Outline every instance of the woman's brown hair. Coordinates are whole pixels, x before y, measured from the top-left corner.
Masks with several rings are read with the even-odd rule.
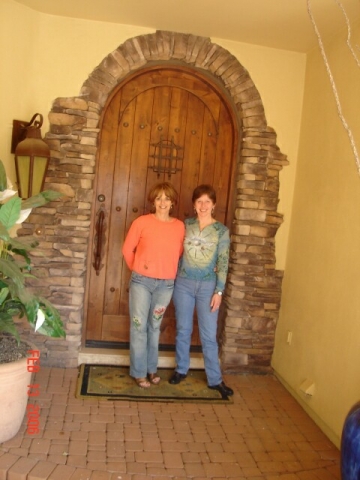
[[[214,188],[210,185],[206,184],[203,184],[196,187],[193,192],[192,198],[192,202],[195,203],[195,201],[203,195],[208,195],[208,196],[212,201],[215,206],[216,202],[216,193]]]
[[[178,194],[174,187],[171,183],[167,182],[162,182],[157,184],[148,192],[148,202],[153,203],[158,196],[163,192],[164,192],[167,197],[171,200],[172,204],[176,205],[177,203],[178,198]]]

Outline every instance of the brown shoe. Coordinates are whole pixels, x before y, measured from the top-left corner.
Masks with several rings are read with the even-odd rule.
[[[146,378],[135,378],[135,381],[137,385],[141,388],[145,389],[150,387],[151,386],[149,382]]]
[[[160,376],[156,373],[149,373],[148,376],[149,381],[153,384],[156,385],[158,385],[159,384],[161,380]]]

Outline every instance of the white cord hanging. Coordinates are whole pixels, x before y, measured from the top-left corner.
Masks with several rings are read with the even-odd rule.
[[[311,10],[310,0],[307,0],[307,10],[315,31],[317,37],[321,52],[326,68],[328,74],[335,99],[339,116],[342,123],[348,135],[355,159],[357,168],[359,174],[360,176],[360,161],[356,146],[351,129],[349,127],[343,115],[339,97],[333,76],[328,62],[322,40]],[[347,43],[359,67],[359,62],[356,55],[351,46],[350,41],[350,24],[348,18],[342,5],[338,0],[334,0],[342,10],[345,16],[348,28],[348,38]]]

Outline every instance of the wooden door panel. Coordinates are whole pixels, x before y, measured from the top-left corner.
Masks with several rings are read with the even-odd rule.
[[[213,184],[214,179],[214,175],[216,154],[216,147],[218,139],[217,135],[216,126],[214,119],[210,114],[209,110],[205,109],[204,115],[202,135],[202,145],[200,161],[199,178],[201,178],[201,182],[204,183]]]
[[[147,200],[147,194],[151,187],[160,181],[170,181],[179,193],[179,202],[173,212],[174,216],[183,219],[194,215],[191,199],[193,189],[200,183],[212,183],[217,191],[217,219],[225,222],[229,204],[234,161],[234,127],[226,106],[217,92],[206,82],[191,73],[175,68],[167,68],[144,73],[129,81],[115,93],[105,111],[103,118],[99,149],[95,203],[94,226],[100,212],[104,211],[106,232],[102,244],[101,268],[97,273],[92,268],[88,284],[87,327],[86,339],[90,341],[119,342],[126,346],[129,340],[128,288],[130,273],[121,255],[124,239],[134,219],[150,210]],[[161,326],[160,344],[174,348],[175,340],[175,319],[174,308],[171,301]],[[172,154],[177,157],[176,171],[159,171],[158,158],[160,150],[164,156],[163,166],[168,167],[166,156]],[[198,328],[195,320],[192,345],[200,345]],[[99,200],[100,193],[105,196],[104,202]]]
[[[119,119],[118,132],[118,139],[116,157],[116,167],[114,175],[114,179],[122,179],[116,189],[116,197],[114,202],[114,206],[118,220],[118,228],[114,230],[114,234],[118,239],[118,253],[120,260],[118,273],[116,270],[112,272],[113,277],[113,283],[119,282],[120,290],[119,305],[114,305],[118,308],[114,308],[113,314],[121,312],[125,314],[128,310],[128,292],[129,272],[121,252],[125,236],[124,234],[128,229],[132,220],[129,217],[129,201],[128,186],[130,183],[132,165],[130,161],[134,139],[134,130],[136,105],[133,101],[126,108]],[[134,202],[130,197],[130,203]],[[117,274],[119,278],[117,281]],[[120,208],[120,211],[116,210]]]
[[[232,192],[234,191],[235,175],[235,162],[233,161],[234,151],[234,147],[233,143],[227,139],[234,139],[234,129],[229,114],[222,104],[219,119],[219,138],[222,140],[217,143],[217,148],[216,155],[217,161],[215,165],[213,184],[217,194],[216,218],[226,224],[230,228],[231,226],[232,214]]]
[[[164,177],[164,173],[157,172],[155,167],[157,163],[157,159],[152,156],[157,154],[158,150],[156,146],[163,138],[168,138],[170,104],[171,90],[168,86],[161,88],[154,88],[154,99],[151,122],[151,132],[150,143],[147,157],[148,163],[148,169],[146,185],[146,191],[148,192],[154,185],[160,181],[165,181]]]
[[[175,145],[182,147],[178,152],[179,156],[182,159],[177,166],[182,170],[186,161],[184,154],[185,133],[186,121],[186,117],[184,114],[187,110],[189,99],[189,93],[184,89],[176,88],[172,88],[169,122],[169,138],[174,140]],[[182,176],[181,170],[176,174],[170,177],[171,182],[179,193],[181,192]],[[179,213],[179,203],[173,211],[173,215],[176,217],[182,218]]]
[[[105,341],[112,342],[116,341],[125,343],[129,341],[130,331],[130,324],[128,316],[112,315],[103,315],[103,323],[102,336],[101,340]]]
[[[128,217],[127,210],[128,200],[127,189],[113,188],[112,202],[110,211],[111,215],[111,223],[109,226],[109,240],[107,270],[104,297],[105,295],[105,304],[104,313],[108,315],[114,315],[119,313],[119,304],[123,304],[126,309],[127,304],[126,293],[126,288],[121,281],[122,277],[126,283],[126,277],[125,266],[121,252],[123,241],[123,237],[119,234],[125,226]],[[128,162],[133,146],[134,131],[133,126],[135,121],[136,109],[134,103],[127,106],[119,122],[113,125],[113,129],[116,134],[118,139],[113,177],[108,183],[114,185],[113,178],[120,178],[125,186],[130,182],[131,164]],[[107,193],[110,190],[108,186]]]
[[[149,143],[151,138],[151,134],[149,126],[151,121],[151,115],[154,93],[151,89],[141,94],[141,101],[134,100],[136,107],[135,117],[133,126],[130,127],[134,129],[134,135],[131,156],[127,161],[131,161],[131,180],[128,185],[128,203],[126,223],[126,233],[134,219],[145,212],[147,207],[146,194],[144,181],[147,177],[148,168],[148,157]]]
[[[179,218],[187,218],[193,216],[194,211],[191,199],[194,188],[198,183],[199,179],[200,158],[201,158],[202,123],[204,115],[204,105],[196,96],[190,95],[187,107],[186,118],[186,125],[184,143],[184,156],[182,176],[180,195],[181,199],[179,207]]]
[[[112,190],[112,181],[109,182],[115,161],[115,155],[117,138],[113,133],[113,126],[118,124],[119,104],[116,99],[109,107],[103,126],[101,134],[102,139],[99,151],[99,165],[105,165],[107,168],[99,168],[97,176],[97,195],[101,195],[105,190],[110,195],[106,194],[104,202],[98,202],[95,207],[96,211],[93,228],[95,229],[99,221],[100,212],[104,212],[105,216],[104,223],[104,234],[103,238],[99,243],[101,244],[102,254],[100,260],[100,269],[96,272],[94,266],[94,258],[98,235],[94,235],[95,242],[89,253],[91,257],[91,272],[89,286],[90,295],[89,299],[87,321],[87,338],[94,339],[101,338],[101,322],[104,306],[103,288],[97,287],[105,285],[106,279],[106,264],[108,240],[106,233],[106,228],[109,223],[109,214],[111,202]]]

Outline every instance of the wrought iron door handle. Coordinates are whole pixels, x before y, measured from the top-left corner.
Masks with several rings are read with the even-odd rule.
[[[93,265],[95,269],[96,273],[96,275],[99,275],[99,273],[101,265],[102,247],[103,241],[103,236],[104,226],[105,214],[103,210],[101,210],[99,214],[98,219],[96,226],[96,246],[94,254],[94,261]]]

